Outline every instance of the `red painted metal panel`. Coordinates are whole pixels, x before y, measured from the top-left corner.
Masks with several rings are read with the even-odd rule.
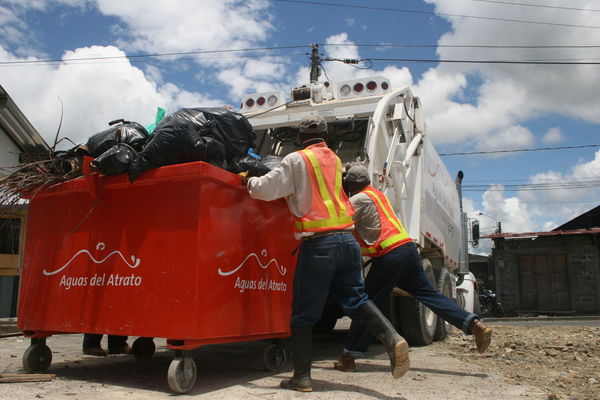
[[[131,185],[125,175],[105,177],[95,174],[62,184],[37,195],[30,204],[18,320],[21,330],[36,332],[81,332],[169,338],[180,340],[193,339],[195,343],[215,343],[256,338],[288,336],[295,260],[291,253],[297,245],[293,235],[291,216],[284,202],[264,202],[251,199],[236,175],[202,162],[158,168],[148,172]]]

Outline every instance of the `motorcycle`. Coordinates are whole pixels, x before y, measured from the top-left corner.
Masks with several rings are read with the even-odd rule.
[[[496,295],[492,290],[488,289],[483,289],[479,294],[479,300],[481,308],[481,312],[483,316],[488,315],[492,315],[496,317],[500,317],[503,316],[504,312],[503,308],[499,301],[497,300]]]

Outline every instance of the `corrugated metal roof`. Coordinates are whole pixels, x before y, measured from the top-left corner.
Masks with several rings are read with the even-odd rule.
[[[484,236],[483,238],[489,238],[493,239],[500,238],[523,238],[530,237],[551,236],[570,235],[574,235],[593,234],[600,233],[600,228],[591,228],[589,229],[563,230],[557,231],[536,232],[514,233],[507,232],[505,233],[496,233]]]

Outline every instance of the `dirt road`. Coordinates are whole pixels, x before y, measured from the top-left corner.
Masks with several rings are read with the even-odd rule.
[[[542,388],[526,385],[502,374],[496,367],[481,362],[476,356],[471,342],[462,342],[462,333],[457,333],[447,342],[411,349],[411,371],[399,381],[391,378],[384,348],[380,345],[374,345],[371,350],[371,359],[361,361],[357,373],[342,373],[333,369],[332,364],[343,345],[345,331],[329,336],[316,336],[315,341],[313,375],[315,391],[307,394],[281,390],[278,386],[281,379],[291,375],[291,366],[289,362],[283,372],[275,373],[265,371],[262,360],[263,342],[209,346],[196,350],[193,354],[198,366],[198,379],[194,388],[188,395],[201,399],[395,399],[416,400],[461,399],[548,399],[548,392]],[[166,373],[173,356],[164,346],[164,340],[157,339],[157,352],[149,362],[139,362],[132,356],[112,356],[101,358],[80,355],[82,335],[59,335],[47,339],[53,354],[53,362],[48,372],[56,374],[56,378],[48,382],[12,383],[0,383],[0,399],[49,399],[90,400],[109,399],[113,400],[160,399],[172,398],[166,379]],[[0,339],[0,373],[23,373],[21,357],[30,343],[27,339],[14,337]]]

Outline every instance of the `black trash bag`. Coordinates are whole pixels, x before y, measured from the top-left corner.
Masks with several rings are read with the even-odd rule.
[[[233,160],[233,164],[228,170],[232,172],[237,173],[248,171],[248,177],[257,176],[261,176],[267,174],[270,170],[270,168],[263,164],[262,161],[250,156],[238,158]]]
[[[256,134],[247,119],[242,115],[224,108],[183,108],[170,116],[193,124],[203,131],[203,136],[209,136],[215,138],[225,145],[225,156],[227,162],[231,162],[234,158],[246,156],[249,148],[256,148]],[[158,130],[162,124],[162,120],[157,127]]]
[[[129,171],[130,166],[137,156],[137,152],[130,146],[123,144],[116,144],[91,162],[91,164],[102,173],[107,176],[117,175]]]
[[[232,112],[224,108],[203,109],[199,108],[185,108],[163,118],[158,124],[150,140],[136,159],[129,170],[129,176],[131,183],[147,170],[162,166],[197,161],[205,161],[222,168],[226,168],[227,164],[237,157],[245,156],[249,148],[254,147],[256,135],[248,121],[240,114]]]
[[[130,146],[137,151],[141,151],[144,145],[150,137],[145,127],[135,122],[125,121],[121,119],[110,122],[111,127],[90,137],[86,144],[89,155],[95,158],[98,157],[118,143],[124,143]]]
[[[206,135],[207,131],[190,121],[171,115],[160,121],[150,140],[134,161],[129,170],[130,183],[134,181],[145,171],[162,166],[198,161],[206,161],[221,168],[225,168],[225,147],[223,143],[213,137]],[[207,127],[209,134],[211,129]]]

